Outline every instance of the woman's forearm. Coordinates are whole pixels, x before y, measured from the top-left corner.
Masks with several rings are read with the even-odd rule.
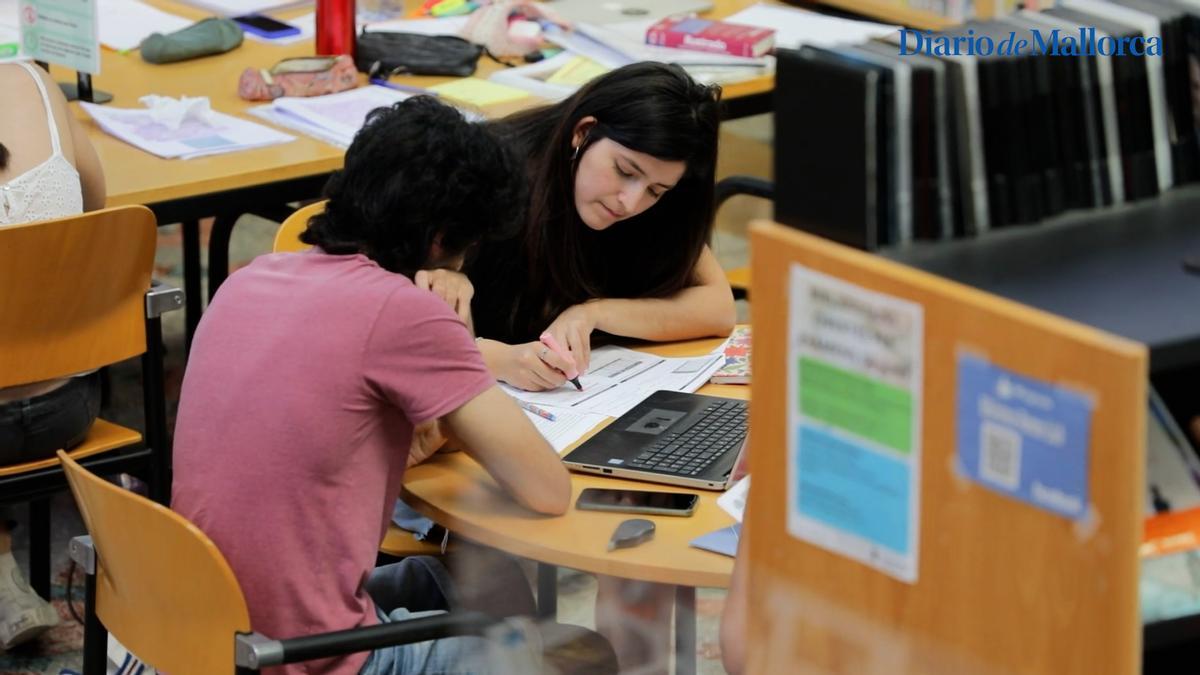
[[[669,298],[659,299],[597,299],[584,304],[595,315],[595,328],[610,334],[656,341],[669,341],[711,336],[724,336],[731,332],[736,320],[736,312],[732,296],[727,286],[711,285],[690,287]]]

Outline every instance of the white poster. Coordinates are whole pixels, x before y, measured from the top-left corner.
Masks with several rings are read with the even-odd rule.
[[[915,583],[918,577],[923,359],[923,308],[915,303],[878,293],[794,264],[790,276],[788,371],[788,531],[792,536],[866,564],[904,582]]]
[[[61,65],[85,73],[98,74],[100,70],[100,51],[96,0],[20,0],[19,19],[21,42],[24,54],[35,60]]]

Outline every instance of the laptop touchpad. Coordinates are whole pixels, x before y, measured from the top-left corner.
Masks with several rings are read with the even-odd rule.
[[[624,431],[653,435],[658,435],[670,427],[676,422],[687,415],[687,412],[661,409],[653,409],[628,427]]]

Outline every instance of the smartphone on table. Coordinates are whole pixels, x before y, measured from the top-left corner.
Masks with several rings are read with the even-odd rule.
[[[268,39],[276,39],[300,34],[300,28],[261,14],[250,14],[236,17],[232,19],[247,32]]]
[[[585,488],[577,499],[576,508],[580,510],[608,511],[675,516],[688,516],[693,513],[698,502],[698,495],[693,493],[684,493],[617,489]]]

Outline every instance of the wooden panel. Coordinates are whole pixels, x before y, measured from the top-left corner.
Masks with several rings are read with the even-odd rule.
[[[689,547],[688,541],[734,522],[716,503],[719,492],[674,487],[572,472],[572,505],[583,488],[594,487],[699,493],[701,499],[693,516],[684,518],[650,516],[658,526],[654,540],[631,549],[608,552],[606,546],[610,535],[629,514],[571,510],[561,517],[537,516],[507,497],[481,467],[463,453],[442,454],[405,472],[406,500],[418,510],[453,532],[477,542],[535,560],[589,572],[662,583],[702,587],[727,587],[732,569],[732,558]],[[724,340],[708,339],[676,343],[644,346],[639,349],[666,356],[692,356],[710,352]],[[697,393],[743,399],[748,398],[750,388],[743,385],[706,385]],[[599,426],[578,442],[581,443],[604,426]]]
[[[101,562],[97,583],[97,615],[111,633],[147,664],[176,675],[212,675],[234,671],[234,632],[249,632],[250,622],[245,601],[230,567],[212,542],[199,529],[171,510],[101,479],[79,466],[60,450],[59,454],[87,529],[92,537]]]
[[[1143,506],[1147,355],[1144,346],[772,223],[752,225],[754,356],[751,469],[754,479],[748,516],[752,520],[750,654],[752,673],[898,673],[1051,673],[1058,674],[1137,673],[1140,654],[1137,576]],[[919,579],[913,586],[794,538],[786,532],[786,390],[787,273],[793,261],[868,289],[922,304],[925,323],[920,510]],[[1004,368],[1087,391],[1095,397],[1089,463],[1089,496],[1095,513],[1076,523],[984,488],[955,474],[955,353],[959,347],[969,347]]]
[[[70,218],[0,228],[0,387],[36,382],[83,372],[129,358],[145,351],[144,295],[150,286],[156,237],[154,215],[145,207],[128,207],[95,212]]]

